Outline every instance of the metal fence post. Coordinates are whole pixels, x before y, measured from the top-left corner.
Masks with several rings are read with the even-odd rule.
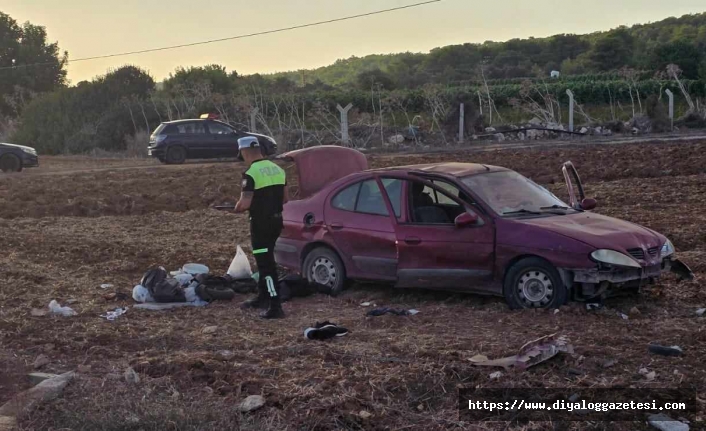
[[[257,123],[256,119],[259,109],[256,107],[251,110],[250,115],[250,132],[255,133],[257,132]]]
[[[569,131],[572,132],[574,131],[574,96],[571,90],[567,88],[566,93],[569,97]]]
[[[465,111],[464,103],[460,103],[460,108],[459,113],[460,111],[459,120],[459,127],[458,142],[459,144],[463,144],[464,140],[464,126],[465,114],[464,109]]]
[[[350,142],[349,132],[348,125],[348,114],[349,110],[354,106],[350,102],[345,108],[338,104],[337,103],[337,108],[340,112],[341,134],[341,140],[344,145],[348,145]]]
[[[674,129],[674,95],[672,91],[666,88],[665,92],[668,96],[669,100],[669,116],[671,123],[671,129],[669,130],[673,131]]]

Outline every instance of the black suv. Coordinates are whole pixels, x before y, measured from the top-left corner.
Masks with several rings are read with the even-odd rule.
[[[210,116],[205,115],[200,119],[192,119],[172,121],[160,124],[151,135],[148,150],[148,155],[157,158],[163,163],[172,164],[181,164],[187,159],[238,158],[238,139],[247,136],[258,137],[264,156],[268,157],[276,154],[277,144],[273,138],[260,134],[240,131],[226,123],[214,119]]]

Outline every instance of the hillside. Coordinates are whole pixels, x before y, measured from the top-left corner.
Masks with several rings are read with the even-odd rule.
[[[693,79],[706,75],[704,61],[706,50],[706,13],[667,18],[654,23],[642,24],[583,35],[561,34],[545,38],[514,39],[504,42],[468,43],[437,48],[428,53],[404,53],[385,55],[373,55],[338,60],[334,64],[316,69],[278,73],[270,76],[274,78],[285,77],[299,84],[319,82],[334,86],[351,85],[364,85],[369,76],[381,70],[381,77],[396,87],[407,88],[430,82],[444,84],[476,79],[479,64],[485,64],[485,72],[490,78],[499,79],[526,77],[548,76],[553,69],[566,74],[579,74],[611,71],[626,66],[642,70],[658,70],[670,62],[679,64],[684,71],[686,78]]]

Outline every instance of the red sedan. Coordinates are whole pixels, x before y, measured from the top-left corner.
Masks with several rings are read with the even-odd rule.
[[[352,149],[332,146],[323,146],[286,153],[282,158],[294,162],[299,173],[299,199],[286,204],[283,212],[284,230],[274,250],[278,264],[304,275],[309,281],[327,285],[340,292],[348,280],[388,283],[401,288],[430,288],[504,296],[511,308],[558,307],[571,298],[581,300],[604,297],[617,288],[632,289],[654,282],[666,271],[673,270],[680,278],[693,279],[693,273],[674,256],[674,246],[663,235],[633,223],[589,212],[596,204],[595,200],[584,198],[580,179],[570,162],[563,167],[569,190],[569,204],[517,172],[501,167],[464,163],[443,163],[368,170],[365,155]]]

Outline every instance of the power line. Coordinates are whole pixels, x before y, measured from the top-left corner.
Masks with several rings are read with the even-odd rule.
[[[386,13],[422,6],[443,1],[444,0],[429,0],[426,1],[398,7],[386,9],[322,21],[306,24],[276,29],[223,38],[170,46],[165,47],[155,48],[112,54],[80,58],[68,61],[68,63],[72,63],[124,56],[176,49],[214,43],[247,38],[264,35],[323,25]],[[44,62],[13,66],[0,67],[0,70],[4,70],[30,67],[43,65],[56,64],[52,62]]]

